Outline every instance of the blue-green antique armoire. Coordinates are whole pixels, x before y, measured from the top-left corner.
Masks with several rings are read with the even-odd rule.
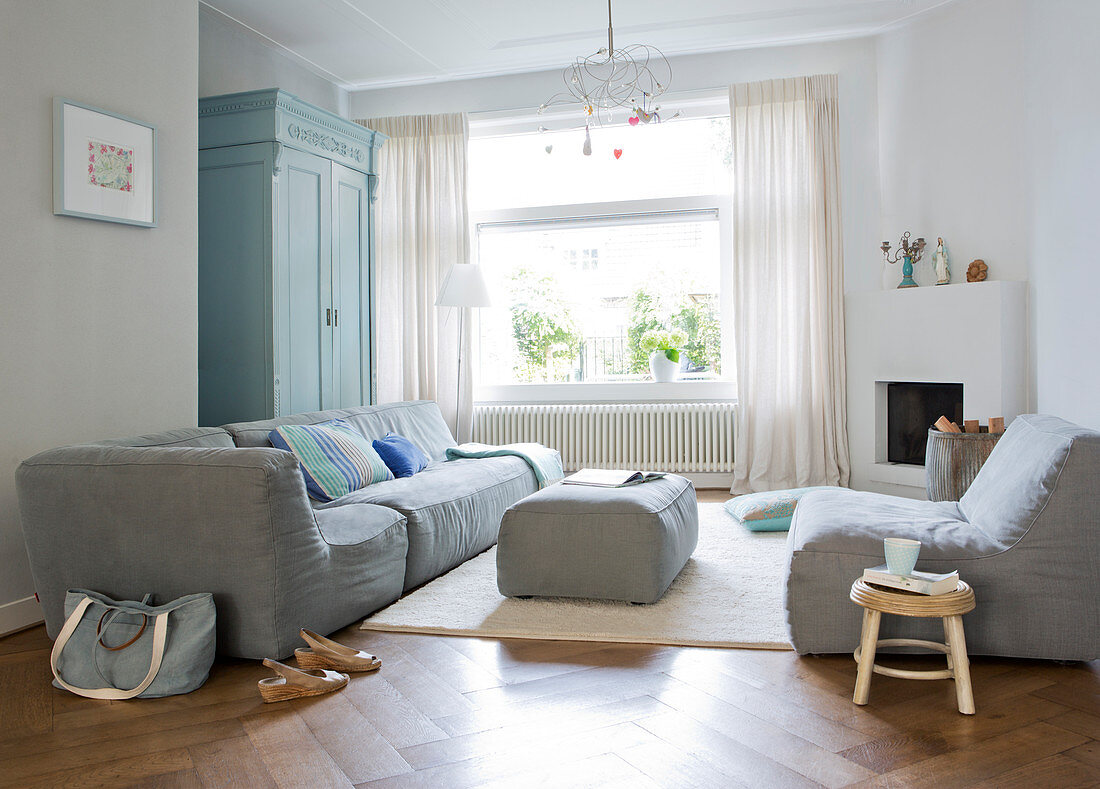
[[[295,413],[368,404],[374,401],[372,197],[376,184],[375,158],[385,136],[311,105],[286,92],[274,89],[200,99],[199,106],[199,422],[205,425],[270,418]]]

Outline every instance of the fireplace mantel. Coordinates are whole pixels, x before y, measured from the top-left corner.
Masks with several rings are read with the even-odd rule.
[[[885,428],[885,383],[898,381],[961,382],[964,387],[964,417],[986,423],[991,416],[1004,416],[1007,424],[1016,416],[1027,411],[1027,282],[1017,281],[991,281],[846,294],[846,336],[849,438],[853,488],[924,498],[924,472],[922,467],[886,463],[880,431]]]

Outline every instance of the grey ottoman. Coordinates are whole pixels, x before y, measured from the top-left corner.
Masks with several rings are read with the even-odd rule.
[[[683,477],[671,475],[655,481],[623,488],[555,484],[513,504],[503,515],[498,544],[497,577],[499,591],[506,596],[558,596],[654,603],[662,596],[695,549],[698,538],[698,508],[693,484]]]

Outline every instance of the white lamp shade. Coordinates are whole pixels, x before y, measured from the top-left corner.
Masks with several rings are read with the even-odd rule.
[[[491,305],[488,289],[478,264],[457,264],[452,266],[439,292],[435,306],[472,307],[487,307]]]

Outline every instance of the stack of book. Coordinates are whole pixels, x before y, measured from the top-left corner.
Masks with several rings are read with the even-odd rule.
[[[888,567],[884,564],[873,568],[866,568],[863,575],[864,582],[883,587],[895,588],[926,595],[936,595],[945,594],[956,591],[959,579],[957,571],[941,574],[924,572],[914,570],[910,575],[900,575],[889,572]]]

